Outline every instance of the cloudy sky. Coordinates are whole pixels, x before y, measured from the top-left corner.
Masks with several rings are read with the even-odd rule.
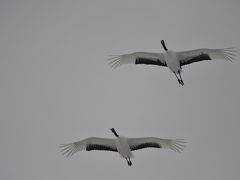
[[[240,175],[240,117],[240,75],[239,50],[233,63],[220,60],[192,64],[184,67],[182,76],[185,84],[182,88],[169,69],[155,66],[133,65],[124,66],[113,70],[108,64],[109,55],[129,53],[139,51],[162,52],[160,40],[164,39],[168,48],[178,51],[205,47],[210,48],[234,47],[238,50],[240,46],[239,0],[169,0],[131,0],[114,1],[110,0],[94,1],[64,0],[0,0],[0,143],[0,179],[8,180],[77,179],[162,179],[166,180],[181,179],[187,180],[218,179],[238,179]],[[153,136],[164,138],[185,138],[188,144],[182,153],[176,153],[169,150],[149,149],[134,152],[133,166],[129,168],[124,160],[120,159],[118,154],[107,152],[80,152],[67,160],[59,151],[59,144],[80,140],[92,136],[111,138],[113,135],[109,130],[113,126],[119,134],[130,137]]]

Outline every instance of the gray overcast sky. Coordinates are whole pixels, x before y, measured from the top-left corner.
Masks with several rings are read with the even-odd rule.
[[[168,48],[178,51],[205,47],[209,48],[240,47],[240,0],[234,0],[174,0],[118,1],[40,0],[0,0],[0,124],[0,179],[8,180],[77,179],[162,179],[166,180],[181,179],[187,180],[218,179],[239,179],[240,175],[240,118],[240,74],[239,51],[233,63],[220,60],[192,64],[183,68],[184,87],[180,86],[171,72],[165,67],[127,65],[114,70],[106,63],[110,54],[120,54],[138,51],[163,52],[160,41],[164,39]],[[118,154],[107,152],[81,152],[67,160],[59,151],[59,144],[83,139],[90,136],[106,137],[110,138],[114,135],[108,130],[114,126],[118,133],[129,137],[154,136],[165,138],[184,138],[188,142],[184,152],[179,154],[168,150],[148,149],[134,152],[133,166],[129,168],[124,160],[120,159]]]

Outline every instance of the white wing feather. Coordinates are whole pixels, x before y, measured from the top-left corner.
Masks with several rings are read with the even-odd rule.
[[[87,146],[87,145],[91,144],[95,144],[104,146],[109,147],[114,149],[116,148],[115,141],[114,139],[100,138],[95,137],[92,137],[79,141],[71,143],[62,144],[60,145],[61,151],[67,157],[71,156],[78,152],[79,151],[86,150]]]
[[[201,49],[191,50],[187,51],[177,52],[177,58],[181,61],[186,62],[190,60],[190,59],[194,57],[202,54],[206,54],[212,59],[223,59],[227,60],[232,61],[236,55],[235,56],[236,50],[233,48],[215,49],[209,49],[203,48],[205,49]]]
[[[146,58],[155,60],[157,59],[163,61],[164,59],[164,57],[162,53],[158,53],[144,52],[135,52],[135,53],[119,55],[113,55],[113,57],[109,58],[109,64],[114,68],[118,67],[125,64],[135,64],[136,58]],[[165,64],[165,61],[164,62]]]
[[[185,146],[184,144],[187,143],[182,139],[164,139],[153,137],[144,137],[142,138],[128,138],[128,142],[130,147],[134,147],[138,146],[142,144],[149,144],[154,143],[158,144],[161,148],[165,148],[170,149],[174,151],[181,152]]]

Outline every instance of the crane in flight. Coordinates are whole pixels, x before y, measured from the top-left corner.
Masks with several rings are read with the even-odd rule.
[[[84,150],[89,151],[95,150],[108,151],[118,152],[122,158],[126,159],[127,162],[130,167],[132,164],[131,159],[133,156],[132,151],[133,151],[145,148],[165,148],[170,149],[177,152],[181,152],[183,150],[185,141],[182,139],[163,139],[155,137],[130,138],[123,137],[118,135],[114,128],[111,128],[112,133],[114,134],[116,138],[114,139],[107,138],[91,137],[76,142],[64,144],[60,145],[60,146],[62,153],[68,157],[71,156],[77,152],[80,151]]]
[[[128,54],[119,55],[115,55],[109,59],[110,61],[110,65],[114,68],[118,67],[125,64],[138,64],[155,65],[168,67],[174,74],[178,80],[179,84],[184,85],[181,75],[182,70],[182,66],[197,62],[208,60],[219,59],[224,59],[230,61],[232,61],[235,56],[235,52],[236,52],[233,48],[213,49],[209,49],[205,48],[186,51],[183,51],[177,52],[167,49],[164,40],[161,40],[161,43],[165,52],[166,53],[162,53],[140,52],[136,52]]]

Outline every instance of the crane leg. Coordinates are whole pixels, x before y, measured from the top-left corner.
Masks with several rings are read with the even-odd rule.
[[[132,166],[132,162],[131,162],[130,158],[126,158],[127,162],[129,166]]]
[[[182,82],[179,84],[184,85],[184,83],[181,76],[181,72],[179,70],[178,73],[180,78],[180,82]]]
[[[179,79],[179,77],[177,76],[177,73],[174,72],[174,74],[176,77],[179,83],[179,84],[183,85],[184,84],[183,81],[181,79]],[[179,74],[179,73],[178,74]],[[181,77],[181,76],[180,76]]]

